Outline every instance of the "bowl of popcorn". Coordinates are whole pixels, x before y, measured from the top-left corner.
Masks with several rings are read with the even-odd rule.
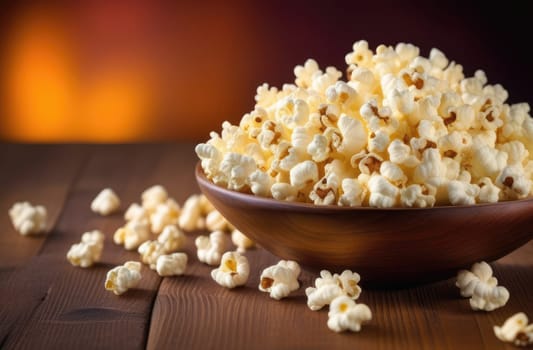
[[[392,285],[418,283],[444,278],[476,261],[497,259],[528,242],[533,236],[533,123],[527,103],[507,104],[508,92],[500,85],[490,85],[484,72],[478,69],[472,77],[465,77],[461,65],[449,61],[441,51],[433,48],[428,57],[423,57],[415,45],[400,43],[396,47],[380,45],[373,52],[366,41],[357,41],[346,58],[346,77],[333,66],[323,70],[311,59],[294,69],[296,81],[279,89],[263,84],[257,89],[255,110],[245,114],[237,126],[224,121],[221,133],[211,132],[209,141],[195,146],[199,161],[195,174],[200,188],[217,209],[239,230],[279,257],[298,261],[305,266],[320,268],[354,268],[371,284]]]

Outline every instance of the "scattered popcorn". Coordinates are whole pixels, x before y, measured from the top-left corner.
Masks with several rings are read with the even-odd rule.
[[[142,207],[150,213],[154,212],[159,204],[166,202],[168,198],[168,194],[166,190],[163,186],[159,185],[154,185],[143,192],[141,196],[142,200]]]
[[[87,232],[82,235],[81,242],[73,245],[71,247],[67,253],[67,258],[73,266],[78,266],[85,268],[92,266],[95,263],[100,261],[104,242],[104,234],[98,230]]]
[[[129,289],[135,287],[141,279],[141,265],[139,262],[129,261],[124,264],[125,265],[115,267],[107,273],[105,284],[105,289],[108,290],[113,291],[114,294],[119,295],[123,294]]]
[[[120,208],[120,199],[113,190],[109,188],[106,188],[100,192],[91,203],[91,210],[96,213],[106,216],[115,212]]]
[[[348,330],[355,332],[361,331],[361,325],[371,320],[372,318],[372,313],[368,306],[364,304],[358,304],[348,296],[342,295],[337,297],[331,302],[330,309],[328,313],[328,323],[327,321],[328,328],[336,332],[340,332]]]
[[[214,280],[220,285],[227,288],[233,288],[244,285],[247,281],[249,274],[249,264],[246,257],[237,252],[225,252],[221,259],[220,267],[212,270],[211,275]]]
[[[10,218],[15,229],[22,235],[31,235],[43,232],[46,228],[47,211],[45,207],[40,205],[34,206],[27,202],[18,202],[13,205],[9,211]]]
[[[195,241],[195,244],[197,248],[197,254],[198,260],[212,266],[220,264],[220,260],[222,255],[225,250],[227,244],[226,243],[227,238],[224,232],[220,231],[215,231],[210,234],[209,237],[205,236],[198,236]]]
[[[255,245],[254,241],[253,241],[241,232],[238,230],[234,229],[231,234],[231,239],[233,243],[237,248],[238,253],[243,253],[247,250],[254,247]]]
[[[165,226],[170,225],[174,225],[178,223],[178,219],[180,214],[180,208],[177,202],[170,198],[163,203],[158,204],[155,208],[153,212],[150,216],[151,230],[153,234],[158,234],[162,232]]]
[[[186,231],[192,231],[204,228],[205,224],[202,214],[205,205],[205,201],[201,195],[191,195],[185,202],[178,220],[179,227]]]
[[[138,251],[141,256],[141,262],[145,264],[149,265],[150,269],[154,270],[156,267],[157,261],[160,256],[165,254],[166,252],[163,245],[157,241],[152,241],[148,240],[143,243],[138,247]]]
[[[359,297],[361,290],[358,284],[360,280],[360,276],[356,273],[349,270],[342,271],[341,275],[333,274],[325,269],[320,272],[320,277],[315,280],[315,287],[308,287],[305,291],[308,298],[307,303],[311,310],[316,311],[329,304],[337,297],[343,295],[355,300]]]
[[[231,225],[230,224],[222,215],[222,214],[215,209],[216,210],[213,210],[206,216],[205,223],[206,228],[211,231],[227,231],[229,230]]]
[[[497,338],[504,342],[512,343],[516,346],[528,346],[533,344],[533,324],[528,324],[528,317],[524,313],[520,312],[507,319],[501,327],[497,326],[494,326],[494,332]]]
[[[115,233],[113,237],[114,242],[120,245],[124,245],[125,249],[129,250],[133,250],[139,247],[145,241],[149,240],[150,236],[149,222],[146,220],[134,220],[129,222],[123,227],[119,228]]]
[[[473,310],[478,310],[491,311],[497,308],[504,306],[507,302],[510,296],[508,291],[505,287],[499,286],[497,279],[492,276],[493,272],[489,264],[485,262],[473,264],[471,271],[466,270],[462,270],[458,272],[456,285],[460,290],[463,297],[470,297],[470,304]]]
[[[158,237],[157,240],[163,247],[165,252],[169,253],[174,252],[183,248],[187,239],[183,232],[174,225],[167,225]]]
[[[438,49],[432,49],[428,58],[420,56],[420,49],[412,44],[400,43],[394,47],[381,45],[373,51],[365,40],[353,44],[353,51],[346,55],[347,81],[339,80],[342,74],[332,66],[322,70],[316,61],[310,59],[294,69],[295,84],[286,84],[280,89],[264,84],[258,88],[254,110],[245,114],[237,126],[224,121],[221,133],[211,132],[209,141],[197,145],[196,151],[206,176],[216,184],[229,189],[280,200],[304,202],[325,205],[388,207],[431,207],[437,205],[466,205],[524,198],[533,195],[533,124],[528,103],[507,105],[508,92],[499,85],[490,85],[484,71],[477,70],[473,77],[464,77],[462,66],[451,61]],[[330,173],[326,170],[334,163],[342,164],[343,171]],[[193,214],[188,224],[191,230],[198,226]]]
[[[134,203],[129,206],[124,215],[124,219],[127,221],[143,220],[147,220],[149,219],[149,215],[146,209],[144,208],[140,205],[136,203]]]
[[[157,258],[156,268],[155,268],[158,274],[163,277],[168,276],[176,276],[183,275],[187,265],[188,258],[185,253],[174,253],[169,255],[162,255]]]
[[[260,278],[259,290],[265,292],[270,293],[270,297],[277,300],[287,297],[291,292],[297,290],[299,287],[298,277],[300,273],[300,267],[297,262],[281,260],[277,264],[264,269]]]

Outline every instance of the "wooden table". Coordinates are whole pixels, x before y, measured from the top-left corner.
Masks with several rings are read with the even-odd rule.
[[[398,290],[364,290],[359,300],[372,308],[373,320],[359,333],[336,334],[327,328],[327,310],[313,312],[306,307],[305,288],[313,283],[315,275],[304,271],[300,279],[302,287],[290,297],[277,302],[257,290],[261,269],[277,262],[277,258],[260,248],[246,253],[251,263],[251,275],[245,288],[227,290],[216,285],[209,275],[212,268],[197,261],[193,243],[195,234],[191,234],[186,250],[190,258],[186,276],[163,279],[143,265],[141,285],[119,297],[104,290],[105,275],[109,269],[128,260],[139,260],[138,253],[126,251],[112,242],[112,233],[123,224],[122,212],[108,217],[99,216],[89,211],[90,202],[102,188],[111,187],[120,195],[124,207],[140,200],[140,192],[154,184],[163,184],[180,204],[191,194],[199,192],[192,173],[196,159],[192,144],[140,145],[22,145],[0,144],[0,348],[81,349],[85,348],[112,349],[148,348],[153,349],[320,349],[324,348],[347,349],[500,349],[513,347],[501,342],[494,336],[492,328],[516,312],[524,311],[533,319],[533,241],[493,264],[499,282],[510,290],[511,298],[505,307],[489,313],[471,311],[467,300],[460,298],[453,279],[420,287]],[[45,205],[49,213],[49,234],[37,237],[22,237],[12,227],[7,212],[13,203],[22,200]],[[100,228],[106,235],[102,262],[93,268],[83,269],[70,266],[65,256],[71,244],[78,242],[82,232]]]

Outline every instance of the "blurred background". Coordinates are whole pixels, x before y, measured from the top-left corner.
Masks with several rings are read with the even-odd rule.
[[[237,122],[242,115],[253,108],[256,87],[264,82],[277,86],[294,80],[293,68],[312,56],[322,67],[333,65],[344,71],[344,57],[356,40],[367,39],[372,49],[381,44],[395,44],[400,41],[415,43],[426,56],[432,46],[439,48],[451,59],[463,64],[467,76],[479,68],[484,69],[491,83],[501,83],[510,93],[510,102],[531,102],[530,82],[533,78],[528,43],[521,39],[530,32],[530,18],[527,3],[509,2],[510,6],[494,6],[486,2],[443,2],[413,1],[409,2],[311,1],[178,1],[172,2],[138,1],[79,0],[70,2],[3,2],[0,22],[0,140],[22,142],[112,142],[206,140],[210,130],[219,130],[223,120]]]

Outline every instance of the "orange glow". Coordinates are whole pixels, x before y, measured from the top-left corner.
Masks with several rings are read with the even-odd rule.
[[[6,113],[10,119],[4,118],[0,129],[3,137],[8,135],[12,138],[25,141],[30,140],[48,141],[60,137],[69,129],[70,125],[75,88],[73,60],[67,37],[61,27],[56,25],[50,16],[37,13],[29,13],[16,27],[6,59],[6,66],[4,70],[5,88],[7,93],[6,104]]]

